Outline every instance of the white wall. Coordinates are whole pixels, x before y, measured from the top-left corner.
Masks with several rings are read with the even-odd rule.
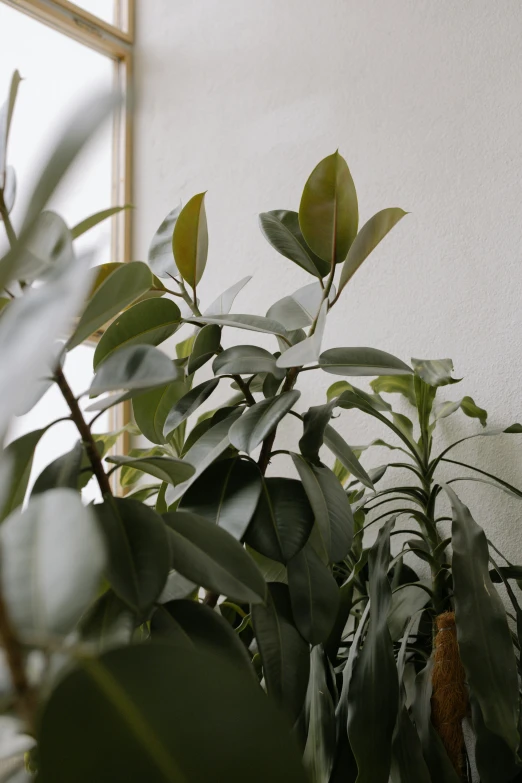
[[[403,357],[454,358],[456,374],[466,380],[446,393],[450,400],[469,393],[488,410],[493,427],[522,420],[521,287],[522,191],[522,7],[519,0],[456,2],[452,0],[169,0],[138,0],[136,170],[136,258],[144,255],[154,229],[177,201],[207,189],[211,256],[200,294],[206,301],[247,273],[256,274],[235,309],[263,314],[273,300],[310,281],[305,273],[270,249],[257,227],[257,213],[271,208],[297,208],[303,184],[316,162],[339,147],[348,161],[358,190],[362,221],[384,206],[400,206],[411,212],[357,274],[329,319],[325,345],[370,345]],[[512,559],[522,562],[522,508],[495,489],[484,493],[478,484],[461,484],[458,491],[472,504],[477,518]],[[475,440],[459,453],[522,487],[522,441],[515,438]],[[306,374],[301,409],[324,401],[323,391],[336,377]],[[352,443],[364,442],[376,431],[355,415],[343,414],[342,430]],[[458,413],[445,425],[445,438],[480,427]],[[248,333],[229,331],[228,341],[254,342]]]

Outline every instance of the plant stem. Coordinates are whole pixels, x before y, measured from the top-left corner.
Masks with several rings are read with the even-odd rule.
[[[264,475],[268,467],[272,453],[272,449],[276,436],[277,426],[263,442],[258,462],[258,464],[261,474]],[[296,367],[294,368],[290,368],[287,374],[286,379],[281,391],[281,394],[291,390],[295,384],[300,369]]]
[[[14,247],[16,240],[16,235],[12,226],[4,199],[3,191],[0,189],[0,216],[4,224],[8,240],[11,247]]]
[[[10,620],[4,598],[0,591],[0,634],[18,703],[18,710],[29,731],[34,734],[36,706],[36,695],[28,680],[25,669],[23,647],[17,636]]]
[[[112,496],[112,491],[108,477],[103,466],[102,460],[98,452],[94,438],[91,432],[89,424],[85,420],[77,400],[72,391],[67,381],[61,368],[57,368],[55,375],[56,382],[71,413],[71,419],[75,424],[81,437],[83,443],[94,474],[97,480],[102,496]]]

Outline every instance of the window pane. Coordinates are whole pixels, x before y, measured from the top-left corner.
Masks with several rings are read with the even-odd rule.
[[[20,86],[9,140],[8,163],[14,166],[17,177],[17,202],[13,211],[13,222],[19,225],[32,186],[54,142],[73,112],[90,96],[113,88],[114,63],[110,58],[92,50],[20,12],[0,2],[0,101],[5,99],[11,74],[17,68],[24,80]],[[78,158],[49,206],[59,212],[71,227],[92,213],[111,206],[112,196],[112,124],[107,123]],[[107,221],[87,234],[77,245],[78,250],[88,247],[95,251],[94,264],[111,261],[111,222]],[[0,236],[0,242],[5,242],[4,236]]]
[[[75,4],[81,8],[106,22],[125,30],[127,29],[126,19],[128,3],[124,0],[74,0]]]

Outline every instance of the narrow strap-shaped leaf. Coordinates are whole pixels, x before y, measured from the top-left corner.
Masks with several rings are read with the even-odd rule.
[[[314,783],[329,783],[331,773],[335,759],[336,745],[336,731],[335,708],[328,684],[326,670],[328,663],[322,647],[318,646],[311,651],[311,663],[310,676],[305,705],[305,715],[307,723],[307,736],[303,759],[305,767]]]
[[[453,551],[453,572],[457,633],[461,657],[471,692],[480,707],[485,726],[504,741],[516,758],[520,739],[518,728],[520,706],[519,702],[517,666],[505,609],[489,575],[489,555],[486,537],[481,527],[475,522],[469,510],[447,485],[446,490],[453,509],[452,541]]]
[[[339,591],[336,582],[329,569],[321,560],[309,542],[287,564],[288,583],[294,619],[297,627],[303,637],[313,645],[326,641],[331,631],[336,618],[339,601]]]
[[[498,477],[481,469],[466,463],[443,457],[442,461],[468,468],[468,469],[485,476],[492,480],[491,482],[487,481],[483,483],[493,483],[500,488],[504,488],[512,495],[522,499],[522,490],[521,490]],[[458,479],[462,481],[466,479]],[[479,478],[474,480],[480,480]]]
[[[134,208],[131,204],[124,204],[126,205],[113,207],[95,213],[74,226],[71,230],[72,239],[76,239],[105,220],[125,210]]]
[[[357,783],[388,783],[390,771],[392,738],[396,721],[399,695],[399,687],[392,642],[387,624],[391,601],[391,590],[387,575],[390,559],[390,534],[396,519],[392,517],[382,528],[370,552],[369,563],[370,618],[367,635],[353,672],[348,695],[348,736],[356,759],[359,772]]]

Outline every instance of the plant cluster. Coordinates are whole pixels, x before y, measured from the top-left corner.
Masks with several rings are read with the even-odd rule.
[[[522,568],[501,558],[455,493],[454,482],[481,480],[520,498],[522,492],[500,478],[453,458],[458,442],[434,454],[433,434],[438,422],[459,410],[485,427],[487,415],[470,397],[436,403],[438,389],[455,383],[450,360],[405,362],[381,350],[357,347],[321,348],[326,320],[353,274],[406,213],[398,208],[383,209],[359,229],[357,194],[348,166],[338,152],[320,161],[306,182],[298,211],[275,210],[259,216],[263,234],[277,252],[310,273],[315,281],[274,303],[264,316],[232,312],[246,277],[204,308],[197,292],[207,262],[208,240],[204,193],[169,213],[152,239],[147,263],[108,263],[91,269],[89,256],[77,256],[75,240],[119,209],[104,210],[72,228],[46,206],[69,165],[113,107],[113,101],[98,100],[60,139],[36,186],[19,231],[11,223],[16,177],[5,156],[19,78],[16,73],[0,119],[0,213],[11,247],[0,260],[0,347],[4,368],[0,392],[0,436],[4,442],[10,419],[32,408],[52,383],[60,389],[78,433],[77,446],[47,467],[30,487],[31,464],[40,438],[55,422],[5,445],[0,460],[0,629],[3,647],[2,710],[9,731],[24,733],[30,752],[5,780],[37,779],[43,783],[240,781],[286,783],[451,783],[472,779],[467,756],[474,756],[483,783],[520,780],[519,738],[521,613],[513,580],[522,578]],[[354,409],[379,420],[393,438],[372,442],[399,455],[382,468],[367,471],[360,462],[362,447],[351,447],[333,426],[334,414]],[[103,411],[130,400],[136,428],[152,445],[120,456],[112,452],[119,433],[95,434],[92,426]],[[66,354],[103,329],[94,354],[92,383],[84,395],[74,396],[62,367]],[[342,380],[331,385],[324,403],[300,411],[300,377],[313,370],[347,378],[373,377],[371,393]],[[222,349],[222,331],[230,328],[272,336],[273,351],[248,343]],[[299,418],[303,431],[293,450],[277,448],[277,428],[287,415]],[[186,323],[193,329],[172,358],[158,348]],[[399,393],[413,406],[415,420],[395,410],[383,395]],[[85,506],[81,492],[90,479],[99,485],[100,502]],[[210,411],[211,395],[224,384],[232,387],[229,401]],[[385,472],[397,469],[412,482],[377,487]],[[505,586],[513,610],[507,613],[493,583]],[[471,721],[475,747],[463,741],[462,720]],[[459,469],[452,479],[439,479],[440,467]],[[453,516],[448,520],[441,498],[449,499]],[[378,532],[372,544],[365,535],[369,526]],[[479,430],[468,437],[502,434]],[[522,433],[517,423],[502,433]]]

